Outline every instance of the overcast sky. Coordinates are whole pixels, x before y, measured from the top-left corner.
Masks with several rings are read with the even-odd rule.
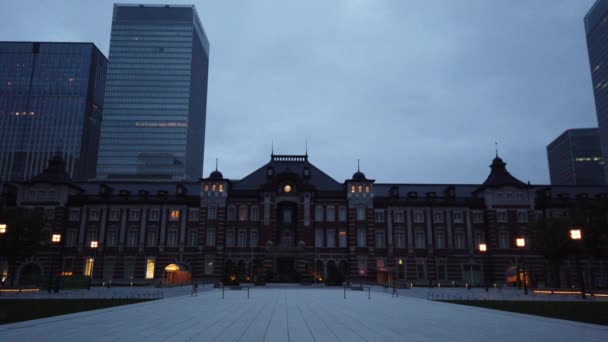
[[[269,161],[272,140],[277,154],[304,154],[306,138],[310,161],[339,181],[350,178],[360,157],[362,171],[379,182],[425,183],[480,183],[486,179],[494,152],[494,142],[499,141],[499,152],[516,178],[536,184],[549,182],[546,145],[566,129],[597,126],[586,46],[583,19],[594,0],[455,0],[227,1],[196,0],[195,5],[211,44],[204,174],[212,172],[217,155],[224,177],[241,178]],[[0,40],[93,42],[108,56],[113,1],[64,1],[6,0],[0,6]],[[143,3],[175,3],[171,1],[147,0]]]

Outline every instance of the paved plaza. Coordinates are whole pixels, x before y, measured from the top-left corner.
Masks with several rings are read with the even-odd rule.
[[[404,295],[394,299],[389,293],[372,292],[370,301],[367,292],[347,292],[345,300],[342,288],[296,288],[252,288],[248,300],[246,291],[226,291],[224,300],[220,289],[207,289],[195,297],[181,295],[150,302],[54,317],[0,326],[0,341],[102,341],[131,340],[160,341],[407,341],[489,341],[493,340],[544,341],[608,341],[608,327],[430,301],[426,299]]]

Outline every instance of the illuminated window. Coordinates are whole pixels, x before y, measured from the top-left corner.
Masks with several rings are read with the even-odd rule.
[[[351,192],[354,193],[356,188],[355,189],[355,185],[351,185]]]
[[[221,192],[225,191],[224,190],[223,184],[219,184],[219,191]]]
[[[346,248],[347,246],[347,233],[345,229],[340,229],[339,234],[339,247],[342,248]]]
[[[212,186],[212,192],[215,192],[217,188],[217,186],[218,185],[214,184]]]
[[[204,186],[204,192],[209,192],[209,186],[210,185],[206,184]]]
[[[146,268],[146,279],[153,279],[154,277],[155,263],[155,259],[153,258],[149,258],[147,259]]]
[[[180,210],[171,210],[170,215],[170,220],[173,221],[178,221],[180,216]]]
[[[362,185],[358,185],[358,192],[360,193],[364,191],[362,190],[362,188],[363,190]]]
[[[366,185],[365,188],[365,192],[368,193],[370,192],[370,188],[369,185]]]
[[[85,260],[84,275],[87,276],[92,276],[92,273],[94,265],[94,258],[86,258]]]
[[[239,221],[246,221],[248,218],[248,207],[245,205],[241,205],[239,208]]]
[[[366,209],[363,207],[358,207],[357,210],[357,220],[361,221],[366,219]]]

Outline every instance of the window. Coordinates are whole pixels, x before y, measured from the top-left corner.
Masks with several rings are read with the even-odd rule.
[[[68,229],[65,243],[65,247],[73,247],[76,245],[77,237],[78,232],[75,230],[69,230]]]
[[[173,247],[177,246],[177,233],[178,235],[177,229],[169,229],[167,237],[167,246],[172,247]]]
[[[363,207],[358,207],[357,210],[357,220],[361,221],[366,219],[366,209]]]
[[[482,231],[475,231],[474,236],[474,242],[476,250],[478,247],[479,249],[479,245],[485,242],[484,235]]]
[[[335,246],[335,230],[333,229],[327,229],[326,236],[327,234],[327,247],[330,248],[334,248]]]
[[[188,217],[189,221],[198,221],[199,219],[199,209],[197,208],[190,208],[189,211]]]
[[[97,231],[95,230],[88,230],[86,234],[85,245],[87,248],[91,246],[91,242],[93,241],[97,241]]]
[[[216,240],[216,233],[215,228],[208,228],[207,231],[207,237],[206,242],[207,246],[215,246]]]
[[[247,231],[244,229],[239,229],[238,234],[238,247],[247,247]]]
[[[198,231],[194,229],[193,229],[189,231],[189,239],[188,244],[190,247],[194,247],[198,246]]]
[[[342,222],[346,222],[346,216],[347,218],[346,211],[346,207],[342,206],[340,206],[339,209],[339,221]]]
[[[425,248],[426,244],[424,231],[420,230],[417,230],[415,233],[415,248]]]
[[[155,263],[155,259],[153,258],[147,258],[146,267],[146,279],[153,279],[154,277]]]
[[[374,214],[375,216],[375,222],[384,222],[384,211],[382,210],[375,210]]]
[[[535,213],[535,220],[538,221],[542,221],[544,217],[544,214],[542,210],[536,210]]]
[[[381,257],[377,257],[376,260],[376,267],[377,269],[384,268],[385,266],[385,259]]]
[[[151,246],[156,246],[157,242],[157,231],[153,230],[151,230],[147,232],[147,246],[153,247]]]
[[[318,247],[323,247],[323,237],[324,233],[323,229],[317,228],[315,231],[315,246]]]
[[[356,189],[355,191],[356,188],[355,185],[351,185],[351,193],[355,193]]]
[[[251,207],[251,221],[255,222],[259,221],[259,207],[255,205]]]
[[[446,260],[436,260],[437,276],[438,280],[447,280],[447,265]]]
[[[315,221],[323,221],[323,207],[319,205],[315,207]]]
[[[236,208],[232,205],[228,207],[227,219],[230,221],[234,221],[236,218]]]
[[[426,265],[424,261],[422,260],[417,260],[416,265],[416,273],[417,279],[426,279]]]
[[[527,223],[528,221],[528,212],[525,210],[518,210],[517,215],[517,219],[519,223]]]
[[[512,192],[508,192],[506,196],[507,200],[510,201],[513,199],[513,194]]]
[[[394,222],[399,223],[405,222],[404,221],[404,212],[400,210],[396,210],[398,211],[394,211]]]
[[[49,199],[52,200],[56,200],[56,195],[57,197],[56,191],[52,190],[49,193]]]
[[[458,249],[465,249],[465,233],[460,231],[455,233],[454,238],[455,248]]]
[[[109,230],[108,231],[106,241],[106,245],[109,247],[115,247],[117,244],[117,230],[115,229],[111,229]]]
[[[93,273],[94,262],[94,258],[87,258],[85,259],[84,272],[84,276],[87,276],[92,277]]]
[[[453,222],[456,223],[464,223],[464,216],[462,211],[454,211],[453,214]]]
[[[340,229],[339,234],[339,247],[342,248],[346,248],[347,246],[347,233],[345,229]]]
[[[258,232],[256,229],[252,229],[250,233],[250,246],[253,247],[257,247],[259,243],[258,240]]]
[[[89,214],[89,219],[92,221],[98,221],[99,219],[100,214],[99,209],[90,209]]]
[[[217,216],[217,207],[215,206],[209,206],[208,209],[208,219],[211,220],[215,220]]]
[[[130,247],[136,247],[137,245],[137,230],[132,229],[128,231],[127,240],[127,246]]]
[[[375,232],[375,247],[378,248],[385,248],[385,235],[384,231],[380,231],[380,230]]]
[[[398,248],[405,248],[405,231],[403,230],[395,230],[395,247]]]
[[[358,228],[357,231],[357,246],[360,247],[365,247],[366,245],[366,232],[365,228]]]
[[[69,220],[72,221],[79,221],[80,217],[80,209],[76,208],[71,208],[69,214]]]
[[[446,244],[445,233],[442,231],[436,231],[435,234],[435,248],[438,249],[442,249],[446,248]]]
[[[516,194],[517,198],[519,201],[523,201],[525,198],[524,193],[520,192],[517,192]]]
[[[180,210],[171,210],[170,213],[170,221],[179,221],[180,215]]]
[[[436,223],[443,223],[444,221],[444,213],[441,211],[434,211],[433,214],[433,221]]]
[[[479,211],[473,211],[472,217],[473,219],[473,223],[483,223],[484,221],[483,216],[483,212]]]
[[[499,247],[502,248],[510,248],[509,232],[503,230],[499,232]]]
[[[242,205],[240,206],[239,207],[239,221],[247,221],[248,219],[248,208],[246,205]]]
[[[496,195],[496,199],[498,200],[502,200],[503,198],[503,194],[502,192],[498,192]]]
[[[367,258],[364,256],[358,256],[357,258],[358,274],[361,276],[363,276],[367,274]]]
[[[235,230],[233,229],[228,229],[226,232],[226,246],[229,247],[234,247],[235,243]]]
[[[112,209],[110,210],[109,219],[111,221],[119,221],[120,219],[120,209]]]
[[[158,209],[151,209],[150,212],[150,221],[159,221],[160,219],[160,210]]]
[[[508,222],[507,210],[498,210],[497,213],[497,222],[504,223]]]
[[[368,193],[370,192],[370,187],[371,186],[367,185],[365,187],[365,192]]]
[[[335,207],[333,206],[327,206],[327,221],[331,222],[335,221]]]
[[[422,211],[414,211],[414,222],[419,223],[420,223],[424,222],[424,215]]]
[[[292,222],[292,212],[291,208],[284,208],[282,213],[283,215],[283,223],[287,224],[291,224]]]
[[[129,212],[129,220],[132,221],[139,221],[140,219],[140,210],[138,209],[130,209]]]

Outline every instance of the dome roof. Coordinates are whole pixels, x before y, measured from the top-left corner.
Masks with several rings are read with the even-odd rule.
[[[360,171],[358,171],[354,173],[352,177],[353,180],[359,180],[357,181],[367,180],[365,174]]]
[[[212,172],[211,173],[209,177],[211,179],[215,179],[219,180],[223,179],[223,175],[220,171],[216,170]]]

